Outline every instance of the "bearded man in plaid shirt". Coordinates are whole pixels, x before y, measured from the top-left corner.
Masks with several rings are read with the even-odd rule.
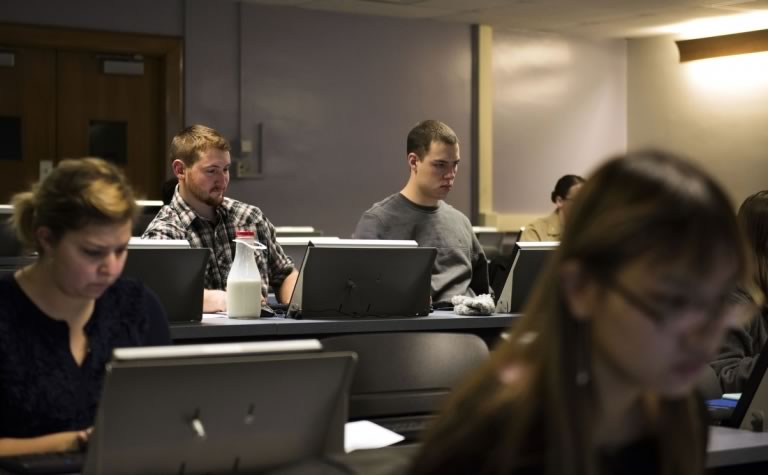
[[[285,303],[289,301],[298,276],[293,263],[276,241],[275,228],[257,207],[224,196],[228,185],[231,161],[229,144],[223,136],[211,128],[200,125],[193,125],[183,130],[174,137],[171,146],[172,168],[179,182],[170,204],[163,206],[147,228],[142,237],[146,239],[186,239],[192,247],[212,249],[205,273],[204,312],[226,311],[226,283],[235,253],[235,230],[253,230],[258,241],[268,248],[255,254],[261,276],[262,288],[262,302],[266,301],[269,285],[275,290],[278,301]]]

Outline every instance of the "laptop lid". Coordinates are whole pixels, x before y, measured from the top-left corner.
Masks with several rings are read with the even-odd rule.
[[[118,349],[108,367],[103,392],[83,471],[84,475],[101,474],[172,473],[190,475],[216,473],[259,473],[284,465],[343,451],[344,425],[347,419],[348,391],[356,359],[352,352],[320,352],[318,342],[309,341],[307,345],[280,349],[279,342],[186,346],[181,356],[178,347],[156,347],[147,355],[145,349]]]
[[[557,248],[559,242],[516,242],[513,252],[513,261],[503,288],[497,300],[496,312],[503,313],[520,313],[530,293],[541,270],[544,266],[548,258]]]
[[[300,269],[305,255],[307,247],[311,240],[313,243],[334,242],[340,241],[338,237],[323,237],[295,236],[285,237],[278,235],[276,239],[277,243],[280,245],[284,252],[293,262],[296,269]]]
[[[738,401],[729,418],[723,421],[721,425],[731,427],[764,432],[768,431],[768,380],[765,376],[768,368],[768,343],[766,343],[760,353]],[[755,318],[762,318],[758,314]]]
[[[143,283],[155,293],[166,310],[169,322],[183,322],[198,321],[202,320],[204,280],[206,267],[210,250],[206,248],[160,247],[130,247],[123,272],[124,276],[133,278]]]
[[[415,241],[394,241],[341,240],[336,243],[308,247],[289,306],[289,315],[294,317],[313,318],[410,317],[429,315],[430,310],[431,274],[437,252],[435,248],[417,247]]]

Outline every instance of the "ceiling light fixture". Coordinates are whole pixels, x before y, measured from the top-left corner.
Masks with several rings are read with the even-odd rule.
[[[768,30],[758,30],[741,33],[687,40],[680,40],[676,42],[680,55],[680,62],[684,62],[717,57],[745,54],[768,51]]]

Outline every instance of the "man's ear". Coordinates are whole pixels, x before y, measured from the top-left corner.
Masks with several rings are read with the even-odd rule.
[[[407,158],[409,169],[415,172],[417,168],[417,163],[421,161],[418,155],[414,153],[409,153],[407,157]]]
[[[176,177],[181,181],[185,176],[186,168],[184,162],[177,159],[172,162],[172,169]]]
[[[574,318],[581,320],[589,320],[592,316],[599,302],[601,287],[583,268],[579,262],[571,260],[563,263],[559,275],[565,301],[567,306]]]
[[[55,244],[51,230],[45,226],[40,226],[35,230],[34,234],[38,244],[43,254],[49,254]]]

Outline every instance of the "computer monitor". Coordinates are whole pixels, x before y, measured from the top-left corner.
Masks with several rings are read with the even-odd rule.
[[[558,242],[516,242],[513,252],[513,259],[511,267],[503,288],[497,298],[496,313],[520,313],[533,287],[536,279],[548,258],[556,249],[559,244]]]
[[[198,321],[202,320],[205,270],[208,262],[210,250],[206,248],[190,248],[186,240],[186,248],[180,245],[152,246],[150,242],[138,248],[134,243],[129,244],[129,252],[122,275],[142,282],[154,292],[166,310],[169,322],[183,322]],[[160,240],[145,240],[160,243],[165,242]]]
[[[415,241],[342,240],[332,243],[311,243],[308,247],[289,306],[289,316],[305,318],[332,318],[336,319],[366,317],[411,317],[428,315],[430,311],[431,275],[436,253],[436,248],[420,248]]]
[[[348,391],[356,360],[352,352],[321,352],[319,341],[309,340],[302,342],[265,342],[178,346],[116,350],[109,365],[83,472],[85,475],[104,474],[169,473],[191,475],[215,473],[259,473],[297,462],[343,452],[344,426],[347,419]]]

